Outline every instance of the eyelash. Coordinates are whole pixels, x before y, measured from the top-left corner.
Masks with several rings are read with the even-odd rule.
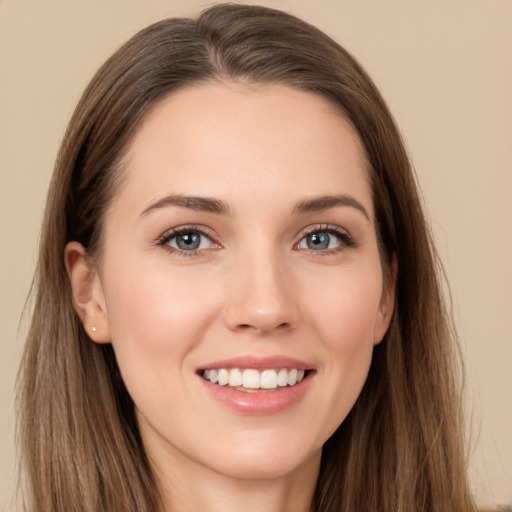
[[[336,225],[328,224],[324,224],[320,225],[312,226],[302,233],[299,242],[294,246],[296,247],[308,236],[317,233],[326,233],[330,235],[335,235],[340,241],[339,245],[331,249],[327,249],[316,251],[309,249],[309,252],[319,256],[327,256],[336,254],[343,251],[348,248],[353,248],[357,247],[356,241],[350,233],[344,229]]]
[[[330,235],[335,235],[340,241],[339,245],[331,249],[325,249],[316,251],[312,249],[305,249],[312,253],[321,256],[326,256],[336,254],[348,248],[353,248],[357,246],[355,239],[344,229],[338,226],[329,224],[312,226],[302,233],[299,242],[294,245],[294,248],[298,250],[299,244],[308,236],[317,233],[326,233]],[[208,239],[214,245],[220,246],[211,235],[205,232],[204,228],[194,225],[189,225],[176,228],[166,232],[156,240],[156,245],[161,247],[168,251],[169,253],[188,257],[198,255],[206,249],[184,250],[168,245],[170,241],[180,235],[187,234],[197,234]]]
[[[210,240],[212,244],[220,246],[213,238],[210,234],[206,233],[204,229],[198,226],[192,225],[185,226],[179,227],[166,232],[160,237],[157,239],[156,244],[169,252],[169,253],[187,257],[197,255],[205,249],[187,250],[187,251],[174,247],[169,246],[170,241],[180,235],[189,234],[198,234]]]

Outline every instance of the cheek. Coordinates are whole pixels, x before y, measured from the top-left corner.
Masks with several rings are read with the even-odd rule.
[[[375,327],[378,321],[381,292],[379,276],[370,275],[362,275],[357,279],[346,279],[332,280],[330,286],[311,303],[316,305],[311,313],[313,331],[317,333],[318,350],[323,351],[325,364],[324,370],[328,386],[326,406],[337,412],[330,427],[333,432],[344,419],[354,404],[366,380],[371,362],[375,338]]]
[[[311,316],[316,330],[320,333],[330,352],[334,354],[338,352],[357,352],[367,346],[372,347],[375,341],[375,330],[378,323],[380,313],[379,309],[382,291],[380,274],[371,271],[338,276],[324,282],[325,286],[316,290],[315,297],[311,297],[309,301],[312,309]]]
[[[194,279],[185,272],[171,276],[156,264],[145,266],[141,263],[130,265],[120,263],[111,269],[105,291],[112,342],[121,371],[126,380],[130,380],[130,374],[145,375],[151,382],[168,373],[170,365],[174,366],[173,373],[179,373],[181,369],[177,368],[201,338],[208,320],[214,314],[216,300],[210,293],[201,286],[201,280]]]

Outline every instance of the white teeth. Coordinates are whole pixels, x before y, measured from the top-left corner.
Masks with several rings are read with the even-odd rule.
[[[238,369],[234,369],[229,372],[229,386],[236,387],[242,385],[243,380],[242,379],[242,374]]]
[[[253,369],[246,369],[243,373],[243,387],[251,389],[256,389],[260,388],[260,376],[258,371]]]
[[[261,371],[254,369],[229,369],[219,368],[221,369],[211,369],[203,371],[203,377],[211,382],[222,386],[239,387],[250,389],[275,389],[279,387],[292,386],[302,381],[305,376],[305,370],[291,369],[269,369]]]
[[[288,372],[288,385],[292,386],[296,384],[297,382],[297,377],[298,371],[295,369],[293,369]]]
[[[227,370],[225,369],[219,369],[218,372],[218,384],[222,386],[227,385],[229,381],[229,374]]]
[[[261,388],[268,389],[273,389],[277,388],[277,374],[275,370],[266,370],[262,372],[261,377]]]
[[[288,382],[288,371],[285,369],[280,369],[277,375],[277,384],[282,387],[287,386]]]

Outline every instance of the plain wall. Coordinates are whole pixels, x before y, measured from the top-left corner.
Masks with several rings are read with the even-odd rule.
[[[441,254],[451,283],[455,312],[467,365],[467,402],[468,428],[474,435],[470,446],[472,482],[480,503],[512,503],[512,213],[512,8],[511,0],[449,1],[415,0],[404,1],[278,0],[261,3],[290,11],[315,24],[338,40],[361,61],[380,87],[400,125],[415,166]],[[35,264],[39,227],[47,188],[59,143],[78,97],[95,70],[123,42],[137,30],[166,16],[193,15],[209,3],[192,0],[144,1],[0,0],[0,411],[0,510],[16,510],[10,502],[15,482],[14,421],[14,382],[22,348],[23,328],[18,332],[19,320]]]

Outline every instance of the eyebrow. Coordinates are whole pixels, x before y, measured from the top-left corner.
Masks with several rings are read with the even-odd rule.
[[[140,216],[145,216],[153,211],[171,206],[176,206],[189,209],[222,215],[232,215],[232,210],[229,205],[221,200],[207,197],[187,196],[177,194],[173,194],[157,201],[145,209]],[[351,207],[356,209],[362,213],[367,220],[371,220],[367,211],[361,203],[351,196],[345,195],[327,195],[325,196],[315,197],[302,200],[297,203],[293,209],[293,213],[298,214],[313,212],[329,209],[338,206]]]
[[[301,201],[297,203],[294,209],[294,213],[301,213],[314,212],[329,209],[338,206],[351,207],[361,212],[367,220],[371,220],[367,211],[361,203],[353,197],[348,195],[327,195],[323,196],[310,198]]]
[[[163,198],[150,205],[141,214],[141,216],[145,216],[151,212],[160,209],[171,206],[176,206],[189,209],[217,214],[230,215],[232,214],[231,209],[226,203],[220,200],[206,197],[186,196],[175,194]]]

